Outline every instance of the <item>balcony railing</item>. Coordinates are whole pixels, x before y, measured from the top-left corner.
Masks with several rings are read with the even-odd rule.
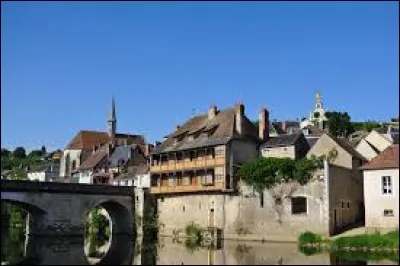
[[[199,185],[192,185],[172,186],[152,186],[149,191],[153,194],[171,193],[190,192],[211,191],[220,191],[224,189],[224,187],[223,183],[216,183],[213,185],[209,185],[205,186]]]
[[[174,162],[170,161],[164,164],[151,166],[150,171],[153,172],[174,171],[179,171],[183,170],[201,168],[208,167],[221,166],[225,165],[225,158],[223,157],[219,157],[221,158],[217,158],[209,159],[210,158],[195,159],[191,161],[176,161]]]

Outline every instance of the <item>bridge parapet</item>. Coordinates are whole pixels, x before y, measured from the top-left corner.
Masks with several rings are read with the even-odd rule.
[[[129,186],[123,186],[101,185],[89,184],[67,183],[45,182],[32,181],[20,180],[1,180],[1,191],[10,191],[33,192],[62,193],[81,194],[104,195],[115,195],[126,196],[133,195],[134,191],[133,187]]]

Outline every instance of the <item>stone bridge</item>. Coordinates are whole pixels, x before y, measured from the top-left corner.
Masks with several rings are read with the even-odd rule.
[[[134,206],[133,187],[129,187],[67,183],[21,181],[1,180],[1,202],[8,202],[21,207],[29,213],[27,228],[27,235],[50,236],[82,236],[84,233],[84,228],[85,220],[88,215],[95,207],[100,206],[104,208],[108,213],[111,219],[111,232],[113,235],[118,234],[125,234],[130,235],[134,234],[134,219],[133,221]]]

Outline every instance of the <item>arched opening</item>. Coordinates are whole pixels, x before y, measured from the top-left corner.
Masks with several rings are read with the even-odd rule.
[[[85,218],[85,254],[90,264],[101,264],[112,261],[114,262],[122,257],[120,256],[126,257],[125,253],[132,249],[133,220],[131,211],[124,206],[114,201],[107,201],[99,204],[94,208],[88,212]]]
[[[70,169],[70,156],[68,153],[65,157],[65,166],[64,173],[65,171],[65,176],[69,177],[71,172]]]
[[[2,263],[11,264],[16,264],[18,263],[28,256],[26,248],[26,244],[28,240],[28,236],[40,222],[37,222],[44,213],[44,211],[32,205],[26,203],[5,199],[5,196],[1,201],[1,259]],[[2,197],[4,196],[2,191]]]
[[[72,171],[76,170],[76,160],[73,160],[72,163]]]

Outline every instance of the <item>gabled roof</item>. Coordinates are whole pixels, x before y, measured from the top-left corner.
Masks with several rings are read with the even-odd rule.
[[[387,148],[369,162],[361,167],[359,168],[362,170],[375,170],[386,169],[399,168],[399,145],[397,144],[393,144]]]
[[[79,168],[79,170],[90,169],[91,169],[97,166],[101,161],[103,159],[108,155],[108,149],[107,145],[104,145],[98,149],[93,153],[83,162]]]
[[[231,140],[236,138],[258,140],[258,132],[254,125],[244,115],[242,122],[243,134],[238,134],[235,129],[235,120],[236,108],[229,108],[224,110],[219,111],[213,119],[209,120],[207,114],[192,117],[174,132],[166,136],[167,139],[155,148],[152,152],[154,154],[174,151],[185,150],[202,147],[224,144]],[[189,133],[196,133],[193,137],[193,139],[189,138]]]
[[[59,163],[55,163],[51,162],[50,163],[46,163],[34,166],[28,171],[28,173],[39,172],[46,172],[47,170],[49,173],[52,168],[54,170],[51,172],[59,172]]]
[[[350,143],[346,138],[338,138],[328,133],[326,133],[329,137],[333,139],[338,145],[351,155],[363,161],[367,161],[367,159],[354,149]]]
[[[276,137],[270,137],[269,140],[261,145],[261,148],[267,148],[276,147],[289,146],[293,145],[300,140],[301,137],[305,138],[304,137],[304,135],[300,132],[301,133],[288,134],[280,135]]]
[[[92,149],[96,145],[102,145],[106,143],[110,140],[109,136],[107,132],[91,131],[83,130],[78,132],[78,133],[71,141],[67,146],[66,149],[79,149],[77,150],[86,149]],[[122,134],[118,133],[115,135],[116,139],[129,139],[127,138],[133,139],[135,143],[143,145],[145,144],[144,137],[139,135]]]

